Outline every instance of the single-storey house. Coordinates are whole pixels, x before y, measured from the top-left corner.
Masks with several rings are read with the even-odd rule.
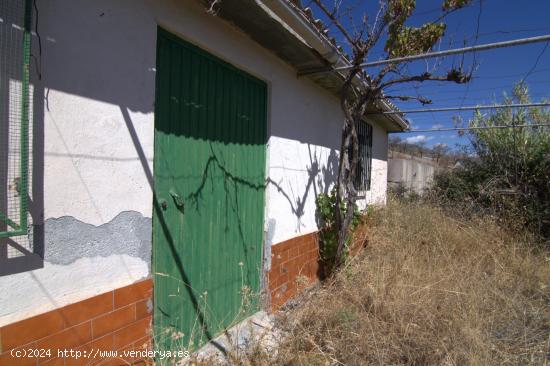
[[[260,309],[277,309],[297,293],[297,280],[313,283],[317,278],[318,258],[315,196],[329,192],[335,180],[343,115],[337,94],[343,79],[341,72],[309,73],[350,63],[342,50],[324,31],[324,26],[295,0],[114,0],[5,0],[0,7],[0,364],[69,364],[71,357],[65,357],[56,350],[128,349],[145,347],[194,349],[229,326]],[[407,123],[399,114],[371,114],[362,127],[362,206],[385,203],[387,180],[387,132],[407,129]],[[384,99],[371,110],[387,111],[395,108]],[[51,354],[17,352],[29,349],[52,350]]]

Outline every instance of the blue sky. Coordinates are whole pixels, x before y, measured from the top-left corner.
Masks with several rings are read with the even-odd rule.
[[[508,91],[532,69],[527,81],[533,100],[550,99],[550,44],[544,52],[546,43],[538,43],[529,45],[479,52],[475,56],[478,66],[473,79],[467,86],[448,83],[426,82],[416,89],[413,84],[403,85],[393,89],[392,94],[417,95],[417,93],[433,100],[433,104],[425,108],[464,106],[501,102],[503,92]],[[550,0],[527,0],[521,1],[509,0],[475,0],[472,5],[447,17],[447,33],[438,48],[443,49],[463,47],[465,40],[467,45],[481,44],[546,34],[550,34]],[[453,127],[452,116],[457,116],[457,112],[411,114],[407,116],[413,123],[413,128],[422,129],[444,127]],[[410,138],[414,140],[426,139],[428,147],[441,142],[453,148],[456,144],[467,144],[467,139],[452,132],[400,134],[401,138]],[[417,26],[437,18],[442,0],[417,0],[417,9],[407,24]],[[376,12],[378,1],[370,0],[343,0],[343,4],[350,4],[353,8],[353,17],[357,19],[366,11],[373,18]],[[444,72],[450,65],[460,63],[461,56],[455,56],[441,60],[437,70]],[[417,102],[395,102],[402,109],[417,109],[423,107]],[[410,65],[411,72],[427,69],[426,61],[418,61]],[[369,61],[382,57],[383,44],[372,52]],[[463,112],[459,115],[466,121],[472,116],[472,112]],[[466,65],[470,65],[475,57],[471,54],[464,59]],[[336,32],[332,30],[331,35],[341,39]],[[435,61],[431,60],[427,66],[433,67]],[[332,4],[332,0],[328,0],[327,4]]]

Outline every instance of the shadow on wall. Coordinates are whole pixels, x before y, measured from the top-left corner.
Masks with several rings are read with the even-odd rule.
[[[110,1],[106,0],[88,1],[76,1],[50,0],[46,2],[38,2],[41,36],[43,49],[41,63],[45,88],[125,107],[134,112],[148,113],[154,111],[154,87],[156,30],[156,24],[145,2],[129,0]],[[37,38],[33,36],[33,41],[37,44]],[[143,45],[152,45],[151,49]]]
[[[156,29],[155,20],[145,11],[143,3],[137,4],[129,0],[113,2],[104,0],[93,2],[77,1],[69,2],[53,0],[46,2],[38,2],[33,10],[31,65],[30,69],[32,98],[32,133],[30,166],[29,207],[29,237],[0,238],[0,276],[8,275],[43,268],[46,249],[44,234],[44,126],[45,114],[49,109],[49,93],[51,89],[119,106],[125,123],[148,181],[152,190],[153,178],[128,110],[149,114],[154,109],[154,61],[155,49],[143,50],[143,44],[155,45],[155,31],[136,32],[148,24],[150,29]],[[7,149],[8,124],[1,123],[0,136],[0,212],[7,212]],[[18,31],[19,35],[8,40],[17,44],[2,41],[2,48],[8,47],[10,60],[19,57],[17,51],[22,49],[21,23],[19,19],[9,19],[6,13],[0,26]],[[71,159],[115,160],[117,158],[72,154],[68,151],[65,155]],[[4,106],[9,105],[9,85],[0,85],[0,103]],[[2,84],[7,84],[11,80],[21,81],[20,73],[0,78]],[[2,108],[1,120],[7,121],[8,108]],[[83,186],[87,187],[83,177],[79,176]],[[58,18],[61,13],[65,14],[61,23]],[[94,208],[98,206],[90,195]],[[76,197],[64,197],[69,201]],[[3,31],[3,36],[11,34]],[[62,141],[68,145],[72,141]],[[120,32],[125,28],[129,32]]]
[[[122,116],[121,121],[127,129],[150,187],[152,191],[154,179],[130,112],[149,113],[153,111],[155,91],[154,83],[156,30],[155,20],[144,11],[128,11],[142,5],[129,1],[70,2],[53,0],[48,2],[38,2],[40,25],[38,32],[42,42],[42,53],[38,49],[38,37],[33,37],[32,83],[34,90],[32,181],[30,212],[32,219],[32,233],[28,239],[32,244],[32,249],[28,249],[13,240],[1,240],[0,245],[0,275],[8,275],[41,268],[53,248],[45,247],[44,200],[44,117],[50,110],[50,90],[78,96],[119,106]],[[173,234],[174,226],[158,219],[160,230],[167,239],[171,255],[179,272],[178,277],[188,284],[185,288],[189,290],[192,284],[177,252],[181,239]],[[247,177],[240,177],[224,166],[223,159],[213,152],[202,175],[211,179],[213,168],[226,175],[236,184],[227,195],[237,196],[237,190],[247,185]],[[82,185],[90,197],[64,197],[68,201],[89,198],[96,209],[99,205],[93,201],[88,185],[75,163],[78,159],[113,160],[109,157],[71,154],[69,147],[75,142],[61,139],[66,151],[65,157],[70,159]],[[81,238],[77,232],[64,230],[65,221],[58,220],[57,230],[67,235],[57,247],[61,250],[56,255],[60,256],[80,241],[83,246],[97,238]],[[190,290],[189,297],[207,337],[212,338],[200,305],[200,299]],[[239,219],[238,235],[243,236],[239,201],[233,200],[229,205]],[[98,126],[85,126],[76,118],[72,129],[92,129]],[[153,209],[157,214],[162,210],[156,194],[153,194]],[[15,259],[7,254],[15,250],[22,252]],[[42,290],[54,302],[53,297],[48,294],[49,289],[42,286]],[[50,128],[59,128],[52,117]],[[143,29],[151,29],[133,34],[129,31]],[[63,22],[59,22],[59,13],[64,13]],[[200,200],[201,192],[196,191],[195,198]],[[260,180],[261,190],[265,185],[261,176]],[[86,226],[79,222],[75,227]],[[261,250],[256,249],[256,253],[261,256]],[[144,50],[144,44],[152,47]],[[8,156],[3,150],[1,157]],[[254,268],[258,273],[262,268]],[[53,187],[60,190],[64,187]]]
[[[295,222],[294,227],[287,227],[283,230],[294,230],[298,233],[305,226],[304,219],[308,212],[315,210],[315,198],[322,193],[328,193],[336,182],[338,171],[339,155],[340,127],[343,117],[336,115],[330,120],[324,119],[321,125],[314,112],[309,122],[305,121],[299,124],[291,120],[284,120],[272,130],[272,137],[300,142],[300,146],[293,145],[278,147],[277,153],[287,156],[273,164],[274,158],[270,157],[271,170],[268,179],[268,184],[274,187],[281,198],[286,200],[289,213]],[[377,125],[373,125],[373,139],[371,173],[372,189],[367,194],[367,199],[373,199],[371,195],[379,186],[379,182],[385,182],[386,176],[382,177],[379,162],[387,162],[387,143],[386,132]],[[277,224],[277,220],[271,218],[268,222],[268,238],[273,238]],[[294,162],[299,159],[303,162],[307,159],[306,167],[296,166]],[[302,156],[294,156],[295,152],[300,152]],[[305,222],[312,224],[308,221],[312,217],[308,217]]]
[[[296,196],[293,189],[288,190],[291,192],[286,192],[281,183],[275,181],[270,177],[267,178],[267,184],[273,185],[282,196],[287,200],[291,213],[295,217],[298,229],[300,226],[301,219],[305,212],[306,203],[311,190],[314,198],[319,194],[324,193],[326,194],[335,182],[337,177],[338,155],[335,149],[331,149],[325,164],[320,163],[319,153],[316,152],[317,147],[307,143],[309,155],[309,164],[306,169],[307,175],[307,181],[303,187],[295,187],[297,191],[303,191],[300,195]]]
[[[31,68],[34,87],[34,100],[32,192],[30,212],[33,219],[32,251],[25,252],[26,259],[7,261],[7,246],[15,247],[16,243],[6,241],[0,245],[0,274],[6,274],[19,272],[41,267],[44,256],[44,212],[44,116],[49,107],[49,90],[53,90],[118,106],[152,191],[154,178],[129,112],[152,113],[154,108],[155,80],[155,48],[142,45],[156,45],[156,23],[145,3],[128,0],[113,1],[99,0],[95,2],[50,0],[37,3],[40,22],[39,34],[42,42],[42,53],[37,50],[38,38],[33,36],[33,63]],[[271,126],[270,135],[301,142],[306,147],[309,161],[303,175],[305,179],[297,184],[269,176],[266,184],[274,186],[287,202],[298,227],[307,209],[306,205],[320,193],[328,191],[335,180],[337,169],[341,116],[314,100],[306,100],[302,103],[290,99],[294,96],[279,89],[284,95],[277,95],[280,105],[303,106],[304,110],[294,116],[283,110],[271,111],[272,119],[277,120],[277,126]],[[305,81],[299,83],[300,93],[305,95],[318,86],[306,85]],[[69,159],[85,158],[109,161],[109,157],[90,156],[80,157],[67,152]],[[329,119],[335,122],[328,127],[321,126],[315,122]],[[37,81],[37,70],[42,74],[42,79]],[[59,21],[59,13],[64,14],[63,23]],[[332,98],[325,92],[327,101]],[[84,177],[79,178],[85,187]],[[70,201],[76,197],[65,197]],[[89,126],[77,126],[84,129]]]
[[[270,97],[273,106],[270,112],[271,120],[277,121],[270,126],[270,147],[268,184],[272,187],[271,192],[276,194],[270,196],[270,211],[273,215],[267,224],[268,237],[280,241],[282,237],[286,238],[293,233],[297,234],[305,228],[311,230],[314,224],[315,198],[318,194],[329,191],[336,180],[341,127],[343,115],[339,107],[338,99],[305,77],[299,80],[293,78],[285,79],[281,77],[287,83],[272,89]],[[276,202],[281,200],[286,200],[285,208]],[[267,243],[272,244],[271,240]]]

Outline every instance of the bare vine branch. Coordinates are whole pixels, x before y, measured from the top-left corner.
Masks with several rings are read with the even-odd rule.
[[[390,87],[413,82],[442,81],[464,84],[471,80],[472,72],[465,72],[463,63],[458,67],[453,67],[443,74],[436,74],[427,71],[416,75],[403,74],[402,70],[406,65],[389,64],[370,75],[361,67],[368,57],[370,51],[385,38],[386,59],[428,51],[443,38],[446,27],[442,21],[448,16],[469,4],[473,0],[442,0],[442,14],[433,22],[429,22],[415,28],[406,25],[406,21],[412,14],[416,6],[416,0],[382,0],[374,21],[370,25],[368,15],[362,15],[359,28],[355,25],[354,18],[342,20],[341,6],[344,0],[336,0],[331,10],[323,0],[310,0],[330,21],[349,45],[352,53],[351,67],[344,76],[344,82],[340,91],[340,103],[344,116],[342,130],[339,163],[336,185],[336,200],[334,210],[334,221],[338,245],[336,249],[335,267],[342,265],[346,244],[350,234],[350,226],[354,216],[354,209],[357,198],[357,191],[355,184],[359,159],[359,144],[356,126],[362,123],[368,107],[381,99],[407,101],[417,101],[424,105],[433,103],[430,99],[419,95],[415,96],[396,94],[384,95],[384,90]],[[395,76],[386,81],[389,75]]]
[[[424,72],[423,74],[410,76],[406,76],[399,78],[390,80],[384,83],[379,86],[380,89],[384,89],[392,85],[396,84],[400,84],[412,82],[437,81],[445,81],[454,82],[459,84],[463,84],[469,82],[472,76],[470,73],[464,73],[457,69],[452,69],[445,75],[433,75],[429,72]]]
[[[390,95],[386,95],[377,99],[395,99],[403,101],[407,101],[416,100],[422,104],[422,105],[426,105],[431,104],[434,102],[430,99],[422,96],[408,96],[402,95],[404,96],[398,95],[394,96]]]
[[[312,0],[312,4],[313,3],[329,18],[338,29],[347,41],[353,46],[355,39],[349,34],[348,30],[344,27],[339,19],[338,15],[338,11],[339,7],[338,3],[335,3],[335,6],[332,11],[325,6],[321,0]]]

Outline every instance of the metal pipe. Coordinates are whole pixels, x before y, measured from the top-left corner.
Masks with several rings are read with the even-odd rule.
[[[422,54],[401,57],[364,63],[359,66],[364,67],[368,67],[377,66],[394,63],[399,63],[423,59],[433,58],[458,54],[470,53],[475,52],[507,47],[523,45],[534,43],[544,42],[550,41],[550,35],[545,35],[541,36],[538,36],[513,40],[486,44],[441,51],[430,52]],[[351,69],[355,66],[343,66],[334,68],[335,71]]]
[[[470,53],[475,52],[507,47],[523,45],[541,42],[550,41],[550,35],[542,35],[544,36],[539,36],[506,41],[499,42],[448,50],[429,52],[421,54],[407,56],[369,62],[360,64],[360,67],[367,68],[365,67],[379,66],[387,64],[407,62],[416,60],[433,58],[458,54]],[[356,66],[350,65],[346,65],[332,68],[316,68],[309,70],[304,70],[299,72],[299,76],[301,76],[347,70],[354,68]]]

